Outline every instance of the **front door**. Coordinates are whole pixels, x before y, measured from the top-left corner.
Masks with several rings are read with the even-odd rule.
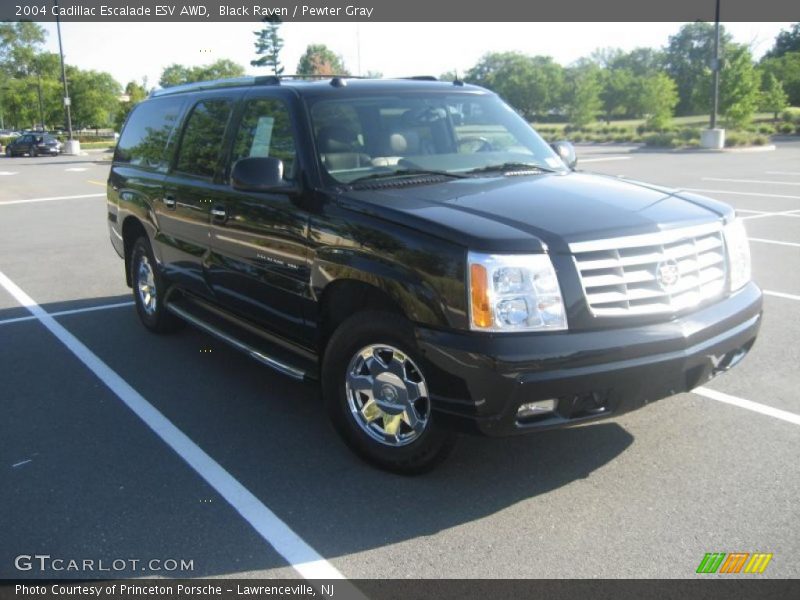
[[[260,323],[282,336],[297,339],[302,336],[303,324],[302,304],[309,292],[309,272],[306,243],[308,213],[302,207],[298,197],[283,193],[243,192],[227,187],[227,191],[212,208],[211,234],[212,254],[207,274],[215,296],[223,303],[249,319]],[[242,157],[279,157],[284,162],[284,178],[289,182],[298,176],[295,139],[289,106],[278,96],[250,98],[245,101],[234,138],[229,163],[231,167]]]

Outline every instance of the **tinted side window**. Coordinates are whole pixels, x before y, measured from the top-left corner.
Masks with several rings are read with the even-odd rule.
[[[167,161],[167,151],[173,130],[180,116],[183,100],[179,98],[166,98],[155,100],[149,100],[138,105],[128,119],[116,148],[114,161],[165,170]]]
[[[291,125],[290,113],[287,105],[282,100],[262,98],[249,101],[246,105],[235,141],[231,164],[242,158],[253,157],[273,157],[281,159],[284,164],[284,178],[293,179],[295,158],[295,143]]]
[[[183,133],[175,169],[183,173],[212,178],[216,170],[227,122],[231,111],[231,102],[227,100],[206,100],[198,103],[192,111]]]

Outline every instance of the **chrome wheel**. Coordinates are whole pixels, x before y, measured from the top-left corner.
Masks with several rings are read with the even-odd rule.
[[[430,420],[430,403],[427,386],[421,371],[410,357],[397,348],[387,345],[378,344],[366,346],[353,356],[347,368],[346,383],[346,395],[350,411],[355,421],[370,437],[383,444],[394,447],[407,445],[418,439],[426,429]]]
[[[151,315],[155,314],[157,307],[157,293],[153,269],[147,256],[143,254],[140,257],[136,277],[136,285],[137,291],[143,310],[147,315]]]

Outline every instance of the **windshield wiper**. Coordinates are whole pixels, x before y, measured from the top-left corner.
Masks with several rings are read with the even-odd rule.
[[[501,164],[489,165],[473,169],[465,172],[469,174],[475,174],[499,171],[505,172],[510,171],[536,171],[550,173],[559,172],[559,170],[543,166],[536,163],[514,162],[506,162]]]
[[[357,178],[348,183],[353,184],[371,180],[399,177],[408,177],[430,175],[441,176],[460,179],[468,177],[467,175],[453,172],[437,170],[419,169],[398,169],[393,171],[385,172],[375,173]]]

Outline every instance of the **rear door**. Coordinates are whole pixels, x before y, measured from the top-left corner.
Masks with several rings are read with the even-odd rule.
[[[298,194],[235,191],[227,184],[217,203],[211,223],[212,259],[208,275],[216,297],[241,315],[266,326],[281,335],[295,339],[302,338],[303,323],[302,302],[308,297],[310,276],[307,255],[306,235],[309,216],[302,197]],[[284,177],[289,183],[300,179],[297,155],[297,137],[289,95],[278,90],[269,92],[260,90],[245,97],[233,138],[228,174],[238,159],[249,157],[278,157],[284,162]]]
[[[210,247],[210,233],[209,228],[211,211],[224,189],[220,182],[221,170],[221,159],[225,145],[225,136],[235,102],[235,96],[217,94],[196,100],[189,109],[178,144],[178,148],[170,170],[164,182],[163,198],[157,209],[160,228],[159,242],[168,277],[182,287],[204,296],[212,296],[206,280],[204,262],[207,258]]]

